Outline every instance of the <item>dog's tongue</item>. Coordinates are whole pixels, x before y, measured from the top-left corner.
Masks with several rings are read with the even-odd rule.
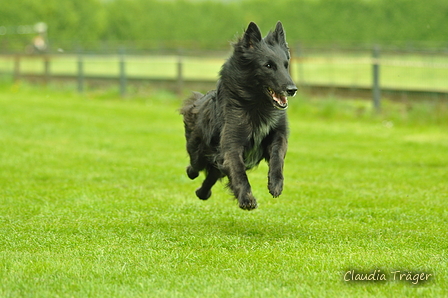
[[[278,105],[279,106],[273,105],[277,108],[282,109],[286,109],[288,105],[287,97],[285,96],[281,93],[279,94],[275,92],[272,88],[268,88],[268,90],[273,99]]]
[[[275,101],[277,101],[281,106],[285,106],[287,103],[287,97],[282,95],[280,95],[276,93],[275,93],[273,97]]]

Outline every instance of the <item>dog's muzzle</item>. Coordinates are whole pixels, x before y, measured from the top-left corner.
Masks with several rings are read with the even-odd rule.
[[[296,95],[297,91],[297,87],[294,85],[288,85],[283,91],[279,92],[275,92],[272,88],[268,87],[267,90],[268,92],[271,96],[273,100],[274,107],[278,109],[283,110],[287,109],[288,105],[288,96],[292,97]]]

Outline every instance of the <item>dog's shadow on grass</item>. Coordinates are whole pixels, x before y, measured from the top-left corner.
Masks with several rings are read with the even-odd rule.
[[[222,206],[225,204],[215,203],[212,201],[201,202],[193,200],[165,209],[159,210],[149,217],[144,220],[145,230],[154,232],[157,231],[162,234],[171,234],[177,239],[199,238],[208,239],[207,241],[242,241],[258,243],[285,241],[308,241],[311,234],[305,223],[298,218],[292,218],[284,213],[277,205],[273,209],[268,206],[263,210],[245,211],[239,209],[236,203],[229,206]]]
[[[288,220],[277,214],[275,218],[267,218],[265,214],[249,214],[245,211],[236,210],[236,212],[216,214],[212,217],[204,216],[201,220],[197,220],[194,225],[194,229],[203,235],[209,235],[215,237],[246,239],[248,241],[278,241],[289,240],[308,239],[310,232],[304,227],[300,225],[294,220]]]
[[[235,221],[226,223],[220,222],[216,222],[215,225],[216,231],[226,236],[243,238],[249,240],[278,241],[296,239],[304,238],[308,233],[299,227],[288,224],[283,224],[272,222],[266,224],[266,222],[254,223],[249,223],[242,221]]]

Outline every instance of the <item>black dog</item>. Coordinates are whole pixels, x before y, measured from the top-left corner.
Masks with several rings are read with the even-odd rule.
[[[286,109],[288,105],[287,96],[295,96],[297,89],[289,74],[289,62],[290,56],[282,23],[278,22],[274,31],[263,38],[256,23],[250,23],[242,38],[235,43],[233,55],[226,61],[222,68],[216,90],[211,91],[206,94],[196,93],[186,100],[181,110],[184,120],[187,149],[190,156],[190,164],[187,168],[187,175],[191,179],[198,177],[200,171],[205,170],[206,177],[201,187],[196,190],[196,195],[204,201],[211,196],[211,189],[218,179],[228,176],[230,189],[238,200],[241,209],[251,210],[257,207],[257,202],[252,193],[246,172],[264,159],[269,163],[268,188],[273,197],[278,197],[283,189],[283,168],[287,145],[288,131]]]

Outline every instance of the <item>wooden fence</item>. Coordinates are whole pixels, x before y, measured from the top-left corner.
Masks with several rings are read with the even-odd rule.
[[[172,90],[181,95],[185,89],[205,91],[215,88],[220,65],[224,62],[225,57],[215,57],[163,56],[127,55],[121,53],[117,55],[56,54],[58,55],[0,55],[0,74],[12,75],[15,81],[22,80],[27,80],[47,83],[54,80],[60,80],[76,82],[78,92],[84,92],[88,86],[96,84],[118,84],[121,95],[126,96],[129,84],[146,84],[159,88]],[[376,110],[381,110],[381,97],[414,99],[415,98],[435,98],[448,100],[448,59],[438,62],[431,63],[402,60],[395,60],[381,56],[379,49],[375,48],[370,54],[357,57],[322,56],[318,54],[300,55],[295,55],[292,62],[292,75],[302,92],[314,94],[331,94],[344,97],[370,98]],[[443,82],[435,87],[421,88],[401,88],[386,86],[382,86],[383,76],[382,67],[406,67],[410,69],[426,67],[425,71],[431,74],[431,69],[442,69],[441,77],[446,75],[446,88]],[[366,76],[362,83],[350,83],[334,80],[320,81],[320,77],[325,77],[329,71],[333,73],[335,78],[344,77],[343,69],[354,66],[358,68],[359,76]],[[149,74],[142,71],[135,71],[136,66],[146,69],[153,67],[160,57],[164,59],[170,59],[155,67],[156,73]],[[196,75],[186,74],[187,70],[198,69]],[[103,68],[100,72],[93,72],[85,69]],[[201,59],[195,64],[191,63],[190,59]],[[207,64],[213,64],[213,67],[203,68]],[[63,59],[68,59],[64,65],[60,64]],[[101,66],[96,65],[100,59]],[[144,59],[152,59],[150,63]]]

